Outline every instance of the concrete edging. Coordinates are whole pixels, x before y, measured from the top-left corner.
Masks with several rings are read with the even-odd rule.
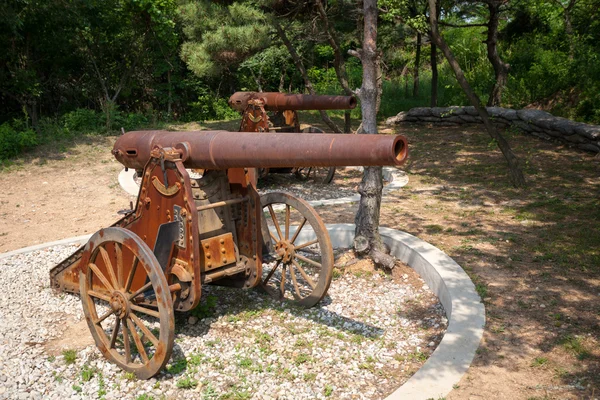
[[[404,171],[391,167],[383,167],[383,178],[390,183],[383,188],[383,194],[400,188],[406,185],[409,181],[408,176]],[[138,197],[139,187],[135,182],[134,179],[135,170],[131,169],[126,170],[122,169],[118,176],[118,180],[121,187],[129,194]],[[307,202],[314,207],[341,204],[345,204],[360,201],[360,194],[335,199],[317,200]]]
[[[0,254],[0,259],[11,257],[11,256],[35,251],[43,249],[50,247],[61,245],[74,244],[78,244],[82,245],[86,243],[91,236],[91,234],[87,234],[89,235],[84,235],[75,237],[67,238],[51,242],[41,243],[43,244],[34,245],[19,249]]]
[[[380,232],[385,243],[390,246],[391,254],[414,269],[438,297],[444,308],[449,322],[447,330],[441,342],[428,360],[412,377],[389,396],[386,400],[413,399],[436,399],[446,396],[467,371],[475,355],[482,337],[485,323],[485,309],[472,281],[460,266],[445,253],[428,243],[410,234],[389,228],[380,228]],[[328,224],[327,227],[334,247],[352,247],[355,228],[353,224]]]
[[[390,395],[386,400],[413,399],[436,399],[446,396],[467,371],[475,355],[482,337],[485,323],[485,309],[472,281],[460,266],[441,250],[414,236],[404,232],[388,228],[379,228],[384,242],[391,248],[391,254],[414,269],[438,297],[444,308],[449,322],[447,330],[439,345],[422,367],[406,382]],[[353,243],[355,224],[327,224],[333,247],[351,247]],[[84,235],[27,247],[0,255],[0,259],[53,246],[74,243],[84,244],[91,235]]]

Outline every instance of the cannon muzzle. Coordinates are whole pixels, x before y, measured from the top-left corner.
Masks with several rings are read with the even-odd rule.
[[[125,134],[118,138],[113,149],[113,153],[117,160],[127,168],[143,169],[150,157],[151,150],[156,146],[177,148],[181,142],[186,149],[184,163],[187,168],[221,169],[238,168],[265,168],[323,166],[368,166],[401,165],[407,157],[407,139],[403,136],[397,135],[303,133],[294,134],[284,133],[233,132],[225,131],[186,131],[180,132],[158,131],[134,131]]]
[[[301,110],[327,110],[352,109],[356,107],[357,101],[354,96],[305,95],[301,94],[288,94],[276,92],[236,92],[230,98],[228,102],[231,107],[236,110],[242,112],[247,108],[249,100],[254,100],[259,99],[263,101],[265,110],[270,111]]]

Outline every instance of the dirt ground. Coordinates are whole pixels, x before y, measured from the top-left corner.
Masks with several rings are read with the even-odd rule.
[[[381,225],[406,231],[442,249],[460,264],[471,277],[485,303],[487,321],[483,340],[472,366],[446,399],[600,399],[600,157],[512,132],[506,133],[524,168],[528,181],[527,189],[514,189],[508,181],[506,166],[501,155],[480,128],[403,127],[400,132],[409,137],[411,154],[406,167],[410,181],[406,187],[387,196],[382,204]],[[115,138],[88,138],[36,152],[0,171],[0,253],[35,244],[94,232],[118,219],[117,210],[128,208],[131,198],[118,187],[117,176],[120,166],[109,153]],[[327,223],[354,222],[357,204],[317,208]]]

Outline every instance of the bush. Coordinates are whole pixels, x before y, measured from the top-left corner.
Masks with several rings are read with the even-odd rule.
[[[76,109],[76,110],[68,113],[63,116],[64,126],[69,133],[84,132],[90,132],[97,131],[102,129],[102,115],[91,109]]]
[[[19,155],[22,151],[35,146],[38,144],[38,140],[36,132],[30,129],[27,129],[20,131],[15,130],[9,123],[0,124],[0,160],[4,160]]]

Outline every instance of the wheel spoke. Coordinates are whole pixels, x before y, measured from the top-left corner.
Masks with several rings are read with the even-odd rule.
[[[269,233],[271,237],[274,241],[276,243],[278,243],[280,240],[274,236],[272,232],[269,229]]]
[[[283,264],[282,273],[281,272],[280,290],[280,294],[281,298],[284,298],[285,290],[285,284],[286,276],[285,278],[286,272],[286,264]]]
[[[286,241],[289,237],[290,219],[290,205],[287,205],[286,203],[286,208],[285,227],[285,239]]]
[[[118,288],[118,282],[109,256],[107,251],[103,246],[99,246],[99,250],[104,261],[105,266],[107,270],[111,281],[114,288]]]
[[[297,258],[303,261],[316,267],[321,268],[322,266],[321,264],[315,261],[303,256],[296,253],[295,256]]]
[[[295,291],[296,294],[298,298],[301,298],[302,297],[300,293],[298,284],[294,269],[294,265],[292,264],[290,264],[290,275],[291,275]]]
[[[94,263],[89,263],[88,266],[100,280],[106,288],[107,289],[112,292],[114,289],[107,279],[104,275]]]
[[[307,221],[306,217],[304,217],[302,222],[294,234],[291,240],[290,241],[291,244],[293,244]]]
[[[129,305],[129,306],[131,310],[132,310],[146,314],[154,317],[160,319],[160,313],[157,311],[152,310],[147,308],[132,304]]]
[[[298,263],[294,260],[293,259],[293,264],[297,267],[303,277],[311,287],[314,290],[316,286],[316,285],[313,281],[306,273],[299,263]]]
[[[146,337],[150,340],[155,347],[158,347],[159,340],[156,337],[136,315],[132,313],[129,314],[129,315],[131,319],[140,329],[144,335]]]
[[[132,363],[131,362],[131,351],[130,347],[129,334],[126,322],[125,321],[122,325],[123,337],[126,364]]]
[[[144,364],[148,363],[149,359],[140,337],[133,323],[130,319],[127,318],[127,323],[135,344]]]
[[[124,281],[123,260],[122,245],[119,243],[115,243],[115,249],[117,265],[117,282],[118,288],[122,288],[123,286]]]
[[[97,325],[101,325],[99,324],[104,321],[107,318],[114,313],[114,310],[111,309],[108,311],[100,317],[95,321],[93,322]]]
[[[266,285],[267,283],[281,263],[281,261],[278,261],[277,263],[268,274],[264,281],[263,280],[263,285]]]
[[[142,293],[146,291],[152,287],[152,283],[150,281],[143,286],[137,290],[133,294],[129,295],[129,299],[130,301],[135,298]]]
[[[103,294],[93,290],[87,290],[87,294],[92,297],[94,297],[105,301],[108,302],[110,301],[110,296]]]
[[[117,317],[114,324],[113,331],[111,337],[109,349],[115,348],[115,345],[119,330],[121,321],[121,319]]]
[[[318,239],[315,239],[313,240],[294,247],[295,250],[302,249],[302,248],[307,247],[314,244],[318,243]]]
[[[268,207],[270,214],[276,229],[280,239],[278,240],[283,240],[283,238],[281,230],[274,211],[272,205],[269,204]]]
[[[130,289],[139,261],[139,259],[138,258],[134,256],[134,260],[132,264],[132,267],[129,273],[126,284],[124,288],[126,292]]]

